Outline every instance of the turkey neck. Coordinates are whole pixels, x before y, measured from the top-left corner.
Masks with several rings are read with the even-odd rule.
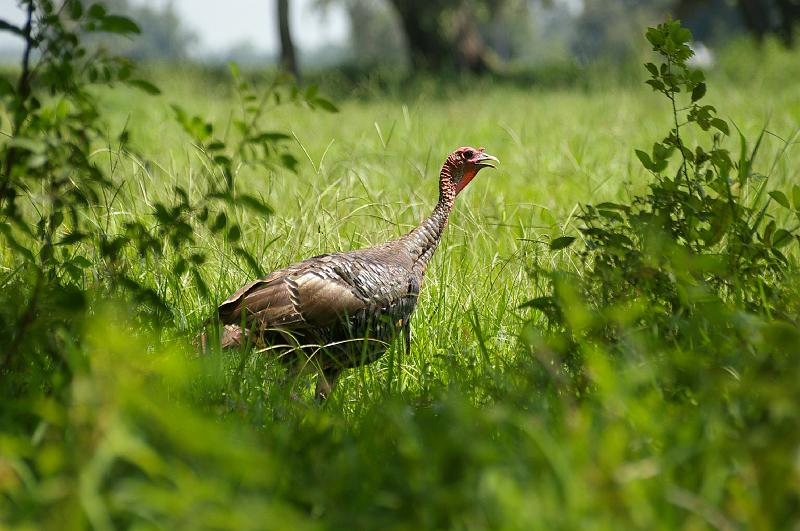
[[[403,237],[404,242],[416,268],[423,272],[437,247],[448,222],[449,215],[453,208],[456,195],[451,173],[452,162],[448,159],[442,168],[440,176],[440,190],[439,199],[432,213],[417,227]]]

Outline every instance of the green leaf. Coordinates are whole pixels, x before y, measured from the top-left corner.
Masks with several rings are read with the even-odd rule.
[[[654,142],[652,152],[654,161],[663,161],[668,159],[671,155],[674,150],[674,148],[666,146],[658,142]]]
[[[788,230],[782,229],[777,229],[772,238],[772,246],[778,248],[783,247],[788,244],[792,241],[792,234]]]
[[[14,94],[16,93],[16,88],[12,85],[10,81],[3,77],[0,77],[0,97],[7,95]]]
[[[281,158],[281,163],[284,167],[293,172],[296,172],[296,168],[299,161],[291,154],[286,153],[281,155],[280,160]]]
[[[603,202],[595,205],[597,209],[612,210],[618,210],[626,212],[630,210],[630,206],[626,205],[609,202]]]
[[[308,87],[305,93],[305,98],[308,100],[314,100],[318,93],[318,85],[314,84],[312,84],[312,85]]]
[[[64,261],[61,265],[69,278],[75,283],[81,282],[82,277],[82,270],[70,261]]]
[[[647,40],[654,46],[661,46],[664,42],[664,35],[659,29],[654,27],[647,28],[646,36]]]
[[[771,244],[772,240],[772,236],[775,231],[776,225],[775,220],[770,220],[763,232],[762,241],[766,244]]]
[[[554,304],[551,296],[541,296],[533,299],[519,305],[519,309],[526,308],[533,308],[541,310],[544,310],[552,307]]]
[[[606,210],[598,209],[598,214],[606,219],[610,219],[616,221],[622,222],[623,220],[622,216],[617,212],[613,210]]]
[[[313,104],[319,107],[328,112],[334,113],[338,113],[339,109],[333,103],[328,100],[321,97],[316,97],[318,98],[313,99]]]
[[[214,232],[218,232],[224,228],[227,224],[227,217],[225,212],[219,212],[215,219],[215,220],[210,229]]]
[[[103,5],[99,3],[94,3],[90,8],[88,12],[88,17],[93,18],[100,19],[106,15],[106,10]]]
[[[274,142],[278,141],[287,140],[291,138],[288,134],[277,132],[268,131],[266,132],[262,132],[249,138],[248,137],[248,141],[255,143],[270,142]]]
[[[139,79],[135,79],[129,80],[126,83],[141,90],[148,94],[153,95],[157,95],[161,94],[160,89],[153,84],[147,81]]]
[[[91,267],[92,263],[85,257],[81,255],[76,255],[78,256],[73,257],[71,261],[72,263],[82,269],[87,269]]]
[[[691,94],[691,99],[693,103],[699,100],[706,94],[707,88],[706,84],[701,82],[694,87]]]
[[[691,41],[692,37],[691,31],[689,29],[679,26],[669,33],[673,40],[677,43],[682,44]]]
[[[234,224],[235,225],[232,225],[228,232],[227,236],[230,241],[234,242],[238,241],[241,237],[241,231],[238,225]]]
[[[243,194],[237,197],[236,202],[258,213],[265,215],[269,215],[273,213],[273,209],[259,198],[251,195]]]
[[[790,205],[788,199],[784,193],[778,190],[774,190],[769,192],[769,196],[778,203],[786,208],[790,208]]]
[[[141,31],[138,25],[134,21],[127,17],[116,15],[106,15],[101,20],[99,31],[121,34],[139,34]]]
[[[169,104],[173,111],[177,120],[182,124],[188,120],[188,116],[182,108],[176,104]]]
[[[250,268],[254,276],[259,277],[263,276],[264,272],[263,270],[253,256],[243,248],[238,246],[233,249],[234,253],[244,259]]]
[[[795,209],[796,210],[800,210],[800,186],[796,185],[792,185],[792,193],[793,205]]]
[[[50,230],[54,232],[62,223],[64,219],[63,211],[58,210],[51,215],[49,220]]]
[[[572,236],[562,236],[551,241],[550,245],[550,249],[554,251],[563,249],[568,247],[577,239]]]
[[[0,223],[0,234],[2,234],[9,246],[19,253],[30,262],[35,262],[35,258],[31,250],[19,243],[13,236],[11,226],[6,223]]]
[[[230,167],[232,162],[230,158],[231,157],[229,157],[225,155],[215,155],[212,160],[217,164],[224,167]]]
[[[209,290],[206,283],[203,279],[198,268],[191,268],[190,272],[201,295],[207,298]]]
[[[78,231],[74,231],[67,234],[58,241],[55,245],[69,245],[83,240],[87,238],[88,234]]]
[[[232,61],[228,63],[228,65],[229,69],[234,80],[236,80],[240,79],[240,70],[237,63]]]
[[[161,203],[156,203],[153,205],[154,213],[156,218],[160,224],[167,225],[171,224],[175,219],[174,214],[167,210],[167,208]]]
[[[655,170],[655,166],[650,158],[649,154],[641,150],[636,149],[635,152],[642,164],[646,169],[653,171]]]
[[[83,6],[81,1],[77,0],[71,0],[68,5],[68,12],[71,19],[76,20],[80,19],[83,13]]]
[[[187,271],[188,267],[187,261],[182,257],[173,265],[173,272],[176,276],[180,276]]]
[[[727,136],[730,134],[729,128],[727,122],[720,118],[715,117],[710,120],[711,125]]]
[[[15,137],[7,140],[7,145],[12,146],[20,150],[24,150],[33,153],[42,153],[46,150],[47,146],[43,140],[19,137]]]

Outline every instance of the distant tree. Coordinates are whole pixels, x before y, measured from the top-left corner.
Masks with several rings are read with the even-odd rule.
[[[576,21],[576,28],[572,48],[579,60],[588,61],[601,57],[617,61],[623,61],[630,58],[639,48],[640,28],[650,20],[657,19],[668,5],[667,0],[593,0],[589,2],[584,2],[582,10]]]
[[[132,4],[127,0],[106,0],[102,2],[109,11],[126,15],[138,23],[142,33],[135,39],[125,39],[116,37],[89,35],[86,39],[87,43],[100,43],[117,54],[140,60],[156,60],[177,61],[187,58],[190,48],[197,42],[197,36],[183,25],[182,21],[171,0],[160,7],[146,5]]]
[[[403,32],[396,12],[388,2],[376,2],[372,0],[342,0],[351,24],[350,42],[351,52],[356,63],[364,65],[396,65],[407,61],[407,48]]]
[[[300,78],[299,66],[297,60],[291,32],[289,16],[289,0],[277,0],[277,16],[279,28],[280,42],[280,65],[283,70],[292,74],[296,79]]]
[[[532,45],[534,28],[533,19],[534,8],[543,8],[552,9],[551,0],[506,0],[499,3],[487,13],[488,21],[480,26],[481,33],[488,47],[502,60],[511,60],[524,56]]]
[[[245,66],[255,68],[263,67],[263,65],[273,63],[280,58],[275,55],[261,50],[251,39],[244,39],[216,53],[211,57],[214,62],[227,64],[233,62],[240,66]]]
[[[792,47],[794,44],[794,31],[795,27],[800,21],[800,0],[776,0],[781,19],[779,24],[778,33],[787,47]]]
[[[800,0],[736,0],[736,7],[743,25],[760,43],[768,34],[776,34],[786,46],[791,47],[794,43],[794,28],[800,20]],[[687,19],[706,10],[716,0],[675,0],[673,8],[673,12],[678,18]]]
[[[762,41],[770,31],[772,24],[769,10],[767,8],[767,3],[763,0],[738,0],[738,7],[743,21],[748,30],[755,36],[758,41]]]
[[[496,7],[499,2],[491,2],[487,0],[390,0],[399,16],[406,40],[412,65],[417,68],[432,70],[458,69],[480,73],[494,68],[492,54],[486,45],[479,29],[480,6],[490,10]]]
[[[508,58],[530,29],[517,15],[526,12],[529,4],[551,5],[552,0],[386,0],[382,2],[374,0],[314,0],[318,6],[326,7],[337,3],[345,7],[350,17],[352,28],[351,40],[357,60],[372,63],[399,62],[406,58],[415,69],[435,71],[469,71],[477,73],[496,70],[500,60],[495,48]],[[510,28],[517,30],[524,28],[523,35],[506,35]]]
[[[738,34],[745,29],[742,19],[735,3],[729,0],[676,0],[670,10],[674,19],[681,20],[684,26],[691,30],[695,40],[710,43],[728,38],[732,35]]]
[[[755,35],[758,40],[763,40],[766,34],[772,33],[777,35],[786,47],[792,47],[794,43],[794,27],[800,20],[800,0],[739,0],[738,5],[744,22],[748,29]]]

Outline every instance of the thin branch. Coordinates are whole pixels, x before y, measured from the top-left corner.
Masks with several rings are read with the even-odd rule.
[[[24,109],[26,101],[30,95],[31,89],[30,55],[34,45],[32,34],[34,7],[34,1],[30,0],[27,6],[27,16],[25,25],[22,30],[25,43],[22,60],[21,71],[18,81],[17,96],[17,108],[14,114],[11,137],[15,137],[18,133],[25,116]],[[17,150],[12,145],[7,152],[3,179],[0,183],[0,208],[7,198],[9,188],[11,184],[11,175],[15,162]]]
[[[687,162],[685,154],[683,150],[684,146],[681,140],[679,131],[680,127],[678,116],[678,111],[675,98],[675,93],[669,89],[668,96],[671,102],[675,127],[676,138],[683,162],[682,167],[684,176],[684,180],[688,183]],[[670,57],[667,57],[667,64],[670,77],[672,74],[672,62]]]
[[[32,292],[30,299],[17,324],[15,333],[0,362],[0,374],[8,369],[30,326],[35,320],[39,298],[43,285],[43,275],[42,270],[37,267],[36,283]]]
[[[26,23],[23,29],[23,34],[25,41],[25,46],[22,61],[22,69],[18,83],[18,92],[19,96],[23,102],[30,96],[30,54],[33,47],[32,30],[32,22],[34,10],[34,2],[31,0],[28,4]],[[15,133],[18,129],[20,124],[15,124]]]

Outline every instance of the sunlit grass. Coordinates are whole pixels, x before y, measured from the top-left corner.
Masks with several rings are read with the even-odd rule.
[[[442,243],[430,268],[413,326],[415,340],[411,359],[401,359],[395,388],[413,393],[431,386],[426,377],[442,383],[452,379],[453,364],[481,367],[473,318],[477,314],[491,359],[512,358],[520,322],[529,315],[517,306],[543,293],[529,269],[533,266],[577,268],[569,252],[549,252],[547,242],[565,233],[575,234],[574,217],[580,203],[625,199],[643,189],[648,177],[633,153],[633,147],[648,147],[671,123],[666,107],[645,85],[622,84],[594,91],[572,88],[540,90],[501,85],[493,88],[482,81],[479,93],[465,89],[453,99],[421,93],[417,97],[340,101],[340,114],[317,113],[298,105],[281,106],[269,115],[266,128],[291,131],[293,148],[301,162],[295,175],[287,171],[257,174],[243,168],[237,186],[265,198],[276,212],[267,219],[239,212],[245,244],[266,272],[321,252],[355,249],[393,238],[409,230],[431,210],[436,201],[438,171],[447,152],[461,145],[484,146],[503,161],[497,170],[485,170],[460,198]],[[160,80],[166,94],[155,98],[120,89],[103,96],[115,124],[127,123],[133,133],[133,147],[146,156],[146,163],[123,156],[118,170],[131,175],[128,186],[134,209],[148,196],[163,197],[178,182],[197,195],[203,191],[192,187],[193,175],[208,169],[172,118],[171,102],[210,118],[218,131],[225,131],[239,101],[223,86],[197,85],[193,80],[194,72],[179,70]],[[798,152],[792,144],[778,157],[800,124],[800,97],[789,87],[765,87],[757,80],[732,84],[712,81],[708,100],[752,139],[764,125],[776,136],[768,136],[759,161],[776,187],[796,179]],[[214,250],[212,260],[201,269],[214,294],[210,299],[195,294],[188,276],[182,280],[172,303],[185,330],[191,334],[226,296],[253,277],[247,266],[226,252],[225,244],[209,238],[198,243]],[[388,357],[366,370],[368,378],[352,370],[339,386],[341,404],[356,404],[375,389],[387,388]]]
[[[46,395],[32,410],[31,430],[0,435],[0,506],[20,510],[20,520],[55,527],[123,527],[134,525],[195,528],[444,528],[501,529],[737,528],[789,528],[797,522],[772,520],[791,511],[785,485],[797,484],[796,448],[797,388],[786,384],[798,368],[792,347],[770,347],[771,339],[793,337],[785,328],[758,325],[742,312],[731,315],[765,345],[762,351],[727,352],[732,361],[671,343],[649,344],[638,338],[640,323],[631,322],[625,358],[588,341],[581,345],[590,397],[563,384],[558,348],[542,338],[546,320],[521,304],[546,292],[548,271],[560,269],[581,275],[583,266],[572,250],[550,251],[549,241],[565,234],[578,236],[576,215],[582,202],[624,201],[646,188],[649,177],[632,150],[646,148],[670,129],[669,109],[645,85],[604,82],[596,88],[541,88],[482,81],[473,89],[400,93],[382,98],[342,98],[337,115],[286,104],[269,115],[267,129],[292,132],[290,143],[300,162],[297,172],[240,170],[237,187],[264,198],[276,211],[269,218],[240,210],[228,213],[242,228],[242,242],[266,272],[318,253],[359,248],[399,236],[417,224],[436,204],[439,167],[449,151],[463,145],[482,146],[502,161],[497,170],[484,170],[462,195],[428,273],[413,323],[413,346],[407,358],[398,347],[371,366],[348,371],[327,403],[313,404],[311,378],[286,381],[286,374],[262,352],[229,352],[197,357],[191,342],[221,301],[255,275],[224,238],[198,232],[195,245],[208,251],[209,260],[199,268],[211,292],[202,296],[189,274],[173,275],[170,255],[133,262],[134,272],[166,298],[175,321],[156,336],[135,325],[137,317],[94,300],[82,342],[65,344],[64,362],[75,375],[63,404]],[[131,152],[121,152],[113,142],[93,153],[123,185],[115,202],[94,207],[96,227],[152,216],[149,205],[182,184],[195,200],[203,197],[201,174],[213,171],[173,120],[170,102],[211,119],[222,136],[239,102],[225,84],[215,84],[191,70],[155,71],[164,95],[153,98],[122,88],[100,94],[111,123],[109,138],[125,123],[132,134]],[[787,56],[772,50],[773,70],[747,56],[742,68],[758,68],[759,76],[732,70],[728,62],[711,74],[708,99],[751,140],[768,127],[756,172],[769,176],[770,188],[786,188],[798,180],[800,93],[782,75]],[[742,404],[763,408],[770,423],[749,429]],[[678,392],[662,382],[692,381]]]

